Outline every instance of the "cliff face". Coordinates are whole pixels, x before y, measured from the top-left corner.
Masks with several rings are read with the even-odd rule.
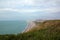
[[[31,30],[32,30],[32,29],[37,27],[36,22],[38,23],[39,21],[40,23],[44,21],[45,20],[36,20],[34,21],[30,21],[26,22],[28,23],[23,32],[27,32]]]
[[[25,32],[33,31],[43,29],[50,28],[48,27],[53,28],[54,27],[58,29],[60,28],[60,24],[60,20],[48,20],[44,21],[33,21],[29,22],[27,26],[24,31]],[[58,25],[59,27],[57,27]]]

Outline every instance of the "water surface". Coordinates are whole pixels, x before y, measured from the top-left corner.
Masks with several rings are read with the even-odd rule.
[[[26,26],[27,22],[25,21],[0,21],[0,34],[14,34],[22,32]]]

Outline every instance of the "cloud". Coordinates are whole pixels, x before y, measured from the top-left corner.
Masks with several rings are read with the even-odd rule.
[[[0,10],[1,11],[13,11],[21,13],[30,12],[34,12],[38,10],[30,9],[19,9],[7,8],[3,8],[1,9]]]
[[[27,13],[32,12],[30,13],[35,12],[41,12],[52,13],[59,12],[60,11],[60,7],[58,8],[51,8],[39,9],[19,9],[7,8],[1,8],[0,11],[13,11],[21,13]]]
[[[56,7],[60,7],[60,0],[8,0],[4,1],[5,0],[1,1],[0,2],[0,7],[4,7],[13,8],[18,8],[16,7],[20,8],[24,7],[23,8],[29,7],[30,9],[30,7],[41,8],[45,8]]]
[[[44,17],[44,15],[47,16],[50,14],[51,15],[55,16],[52,14],[54,13],[58,14],[55,12],[60,12],[60,8],[49,8],[45,9],[47,8],[43,9],[19,9],[7,8],[0,8],[0,20],[2,20],[7,19],[5,20],[10,19],[8,20],[12,19],[16,20],[14,19],[35,19],[39,17]],[[44,14],[47,13],[48,13],[48,14]],[[38,12],[39,12],[39,13],[38,14]],[[41,12],[43,13],[40,13]]]
[[[5,1],[0,1],[0,6],[10,7],[14,8],[12,7],[16,7],[19,6],[19,8],[23,6],[24,8],[24,6],[28,6],[33,5],[33,1],[31,0],[12,0],[8,1],[9,0]],[[1,6],[1,4],[2,4],[2,5]]]
[[[49,7],[53,6],[57,6],[60,5],[60,0],[34,0],[35,5],[44,6],[51,6]]]

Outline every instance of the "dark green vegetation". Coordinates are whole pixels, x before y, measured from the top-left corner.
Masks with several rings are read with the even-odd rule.
[[[36,23],[36,27],[31,29],[31,30],[25,33],[21,33],[16,35],[11,34],[13,35],[0,35],[0,40],[60,40],[60,20],[46,20],[48,21],[40,22],[34,22]]]

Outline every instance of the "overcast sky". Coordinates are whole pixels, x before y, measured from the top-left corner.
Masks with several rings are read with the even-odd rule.
[[[44,18],[42,19],[46,18],[44,19],[49,18],[60,18],[59,14],[60,16],[60,0],[0,0],[0,20],[16,20],[25,19],[29,19],[42,18],[40,19]]]

